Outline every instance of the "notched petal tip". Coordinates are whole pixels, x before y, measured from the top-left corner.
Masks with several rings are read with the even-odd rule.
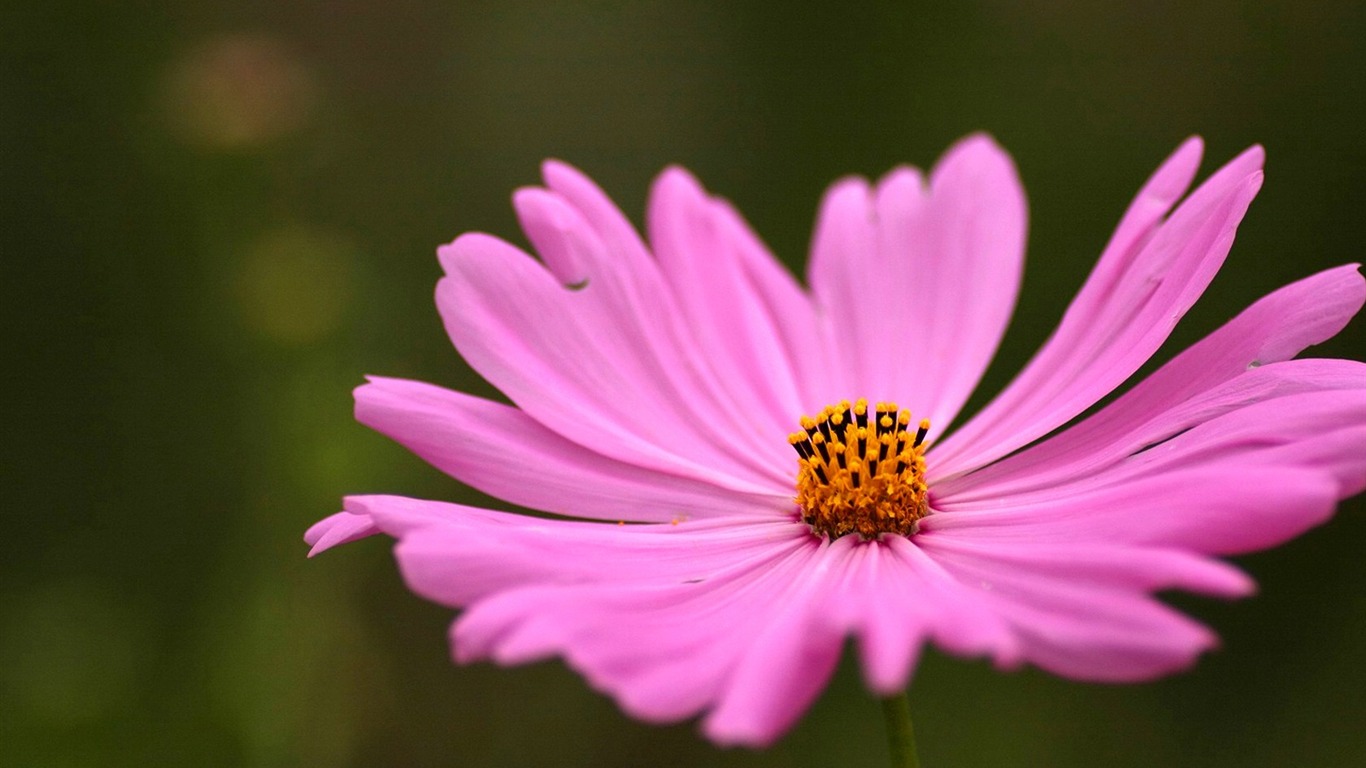
[[[311,526],[304,534],[304,541],[312,547],[307,556],[311,558],[333,547],[379,533],[379,530],[368,516],[344,511],[329,516]]]
[[[314,524],[307,529],[303,535],[303,539],[305,543],[311,546],[316,545],[326,532],[329,529],[334,525],[335,514]]]
[[[517,190],[513,197],[513,203],[523,230],[549,271],[564,285],[581,287],[587,283],[589,258],[594,249],[600,249],[602,244],[580,214],[557,194],[544,188],[528,187]]]
[[[1361,263],[1349,263],[1333,269],[1327,270],[1320,274],[1332,274],[1341,281],[1344,289],[1351,297],[1353,309],[1348,313],[1345,319],[1349,320],[1357,314],[1366,303],[1366,276],[1361,272]],[[1345,321],[1343,326],[1333,331],[1333,336],[1345,326]]]
[[[549,189],[567,198],[580,208],[587,201],[591,201],[595,204],[605,205],[615,211],[615,206],[602,188],[585,173],[576,167],[566,162],[554,158],[544,160],[541,167],[543,181]]]
[[[369,426],[364,420],[359,419],[359,410],[362,403],[371,403],[391,397],[398,391],[413,382],[405,379],[371,374],[365,374],[365,382],[352,389],[353,409],[358,417],[359,423]]]

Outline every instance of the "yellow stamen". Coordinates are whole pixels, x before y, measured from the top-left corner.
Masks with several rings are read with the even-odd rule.
[[[799,422],[803,431],[793,433],[787,438],[799,457],[796,500],[805,521],[815,533],[834,538],[855,532],[867,540],[886,534],[910,535],[916,533],[918,520],[929,512],[923,445],[930,422],[921,419],[913,436],[909,430],[912,415],[890,402],[877,402],[870,420],[867,401],[861,398],[852,405],[847,401],[823,408],[816,418],[803,416]]]

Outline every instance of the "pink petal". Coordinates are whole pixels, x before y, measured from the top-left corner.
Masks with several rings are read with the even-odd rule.
[[[311,546],[308,556],[312,557],[333,547],[373,535],[381,532],[367,516],[352,514],[348,512],[338,512],[314,524],[305,532],[304,541]]]
[[[831,551],[839,554],[840,573],[828,621],[844,627],[858,638],[864,676],[870,688],[885,695],[904,690],[918,661],[940,601],[920,599],[924,581],[905,560],[883,543],[855,542],[850,536],[832,542]]]
[[[1177,151],[1140,192],[1092,274],[1070,306],[1059,328],[1021,373],[993,402],[933,451],[933,462],[941,479],[977,468],[1053,430],[1097,401],[1133,373],[1154,352],[1208,284],[1228,253],[1236,228],[1261,183],[1262,150],[1255,146],[1213,175],[1164,221],[1161,216],[1188,183],[1199,156],[1199,144],[1193,140]]]
[[[374,495],[347,497],[345,508],[355,516],[367,518],[383,531],[400,539],[399,560],[411,588],[430,600],[458,608],[497,593],[540,582],[558,583],[640,581],[671,584],[710,579],[753,558],[766,559],[787,545],[810,537],[804,526],[794,525],[791,519],[758,520],[747,518],[648,525],[619,525],[538,518],[440,502]]]
[[[765,383],[750,376],[756,365],[774,379],[784,360],[775,347],[750,349],[750,357],[740,360],[716,354],[705,336],[698,339],[696,317],[687,317],[687,298],[674,295],[680,286],[649,251],[625,216],[588,177],[567,164],[548,160],[542,170],[548,188],[580,217],[573,227],[580,242],[589,244],[579,254],[589,286],[585,292],[614,305],[617,324],[632,326],[662,354],[664,369],[694,402],[696,412],[744,413],[746,417],[727,424],[727,442],[758,440],[749,444],[760,455],[772,446],[772,437],[785,435],[798,415],[774,400]],[[714,227],[714,237],[664,236],[664,240],[690,252],[670,254],[674,267],[680,259],[717,267],[733,258],[742,261],[759,294],[771,296],[793,286],[792,279],[766,252],[734,213],[721,204],[700,206],[711,210],[697,211],[699,200],[685,193],[651,198],[650,215],[652,228],[661,218],[676,224],[681,217],[691,225]],[[662,187],[680,191],[676,174],[666,172]],[[806,326],[810,311],[786,321],[785,325]]]
[[[1018,642],[1005,623],[911,543],[900,536],[873,543],[846,537],[831,542],[816,558],[800,564],[804,570],[785,578],[791,583],[788,597],[778,598],[779,610],[746,650],[723,699],[703,725],[708,735],[720,743],[767,744],[788,727],[816,696],[836,662],[843,636],[857,636],[866,676],[872,689],[886,696],[905,689],[924,640],[930,637],[950,652],[965,655],[993,655],[1003,667],[1018,662]]]
[[[1006,542],[1025,550],[1041,542],[1128,544],[1179,548],[1203,554],[1230,554],[1260,550],[1284,542],[1325,521],[1332,515],[1337,485],[1322,472],[1278,467],[1234,457],[1185,469],[1169,467],[1133,478],[1117,470],[1040,494],[1001,498],[994,502],[938,512],[921,521],[922,531]]]
[[[649,238],[661,271],[706,357],[725,375],[750,384],[748,390],[758,398],[749,402],[750,407],[767,409],[769,418],[776,424],[794,424],[800,414],[818,408],[802,390],[808,375],[823,370],[819,346],[812,343],[814,326],[810,304],[791,279],[733,209],[719,200],[710,198],[694,178],[681,168],[670,168],[657,179],[652,190],[648,212]],[[798,307],[778,314],[764,299],[766,293],[786,291]]]
[[[812,243],[812,253],[808,267],[808,281],[812,287],[813,298],[823,321],[818,338],[830,359],[829,385],[835,388],[829,393],[836,400],[870,395],[859,388],[877,384],[879,377],[872,374],[871,352],[862,335],[873,331],[871,313],[862,312],[860,293],[876,275],[871,270],[878,257],[872,190],[864,178],[848,178],[837,182],[829,188],[821,202]],[[885,399],[874,394],[873,399]]]
[[[681,353],[677,344],[652,332],[652,319],[673,312],[668,303],[629,310],[622,295],[639,290],[627,275],[594,273],[586,289],[567,291],[542,267],[507,243],[482,235],[465,235],[440,251],[449,276],[438,285],[437,301],[452,340],[468,362],[532,418],[576,443],[618,460],[703,481],[745,493],[784,493],[790,486],[792,457],[783,437],[787,428],[774,427],[764,440],[757,437],[754,418],[726,419],[727,409],[710,398],[706,387],[681,379],[697,372],[694,355]]]
[[[1287,422],[1298,420],[1295,409],[1301,395],[1319,394],[1329,398],[1344,419],[1354,410],[1352,403],[1366,394],[1366,364],[1346,360],[1308,359],[1285,361],[1251,369],[1177,403],[1155,402],[1153,412],[1134,408],[1135,401],[1156,401],[1153,390],[1143,386],[1130,393],[1135,399],[1122,398],[1083,424],[977,472],[936,485],[936,501],[942,509],[963,509],[1046,492],[1057,487],[1098,476],[1146,448],[1157,445],[1201,425],[1253,405],[1259,406],[1252,417],[1241,417],[1236,421],[1282,444],[1294,433],[1304,437],[1296,444],[1319,443],[1350,422],[1328,424],[1328,429],[1308,433]],[[1286,456],[1286,466],[1314,467],[1323,465],[1306,452],[1302,457]],[[1112,429],[1103,430],[1092,427],[1095,421],[1107,422]],[[1344,471],[1351,473],[1350,460]],[[1364,455],[1357,464],[1366,464]]]
[[[586,225],[572,206],[550,191],[542,188],[524,188],[516,191],[513,200],[522,228],[538,254],[556,279],[567,287],[581,287],[588,282],[593,252],[603,249],[603,244]]]
[[[995,600],[1001,613],[1016,626],[1025,659],[1043,669],[1073,679],[1096,682],[1141,682],[1176,673],[1191,667],[1199,655],[1218,646],[1218,638],[1205,627],[1156,601],[1128,593],[1075,588],[1062,584],[1036,585],[1029,599]]]
[[[865,679],[872,689],[886,696],[904,690],[918,654],[921,639],[932,639],[945,651],[964,656],[991,655],[1002,669],[1015,666],[1020,660],[1019,643],[1007,623],[912,541],[901,537],[889,537],[870,549],[864,560],[865,575],[851,579],[857,590],[841,599],[859,607]]]
[[[915,168],[893,170],[873,191],[861,180],[849,180],[833,186],[822,205],[813,246],[810,274],[813,293],[828,317],[830,356],[843,373],[841,398],[893,399],[941,428],[953,419],[983,374],[1002,337],[1018,292],[1022,269],[1026,216],[1024,195],[1011,160],[989,137],[978,135],[954,145],[937,164],[927,186]]]
[[[438,304],[453,341],[469,363],[531,416],[567,438],[614,458],[703,479],[709,474],[729,477],[728,487],[754,491],[757,485],[789,484],[793,460],[784,438],[797,414],[789,414],[745,372],[728,367],[726,356],[707,354],[654,259],[619,210],[583,175],[561,163],[549,162],[543,167],[549,190],[519,192],[516,201],[527,232],[561,281],[583,275],[587,284],[569,291],[513,247],[484,235],[466,235],[439,252],[449,277],[438,287]]]
[[[1079,424],[1024,451],[973,474],[936,483],[939,497],[963,500],[1009,494],[1096,472],[1113,461],[1194,426],[1197,414],[1209,418],[1257,399],[1258,386],[1268,387],[1263,397],[1303,390],[1366,386],[1359,364],[1342,361],[1318,361],[1256,369],[1291,358],[1306,347],[1326,340],[1341,330],[1366,300],[1366,285],[1355,264],[1329,270],[1280,289],[1252,305],[1232,321],[1176,357],[1119,399]]]
[[[347,510],[400,539],[395,553],[410,589],[431,600],[467,609],[453,630],[456,658],[463,662],[487,658],[510,665],[559,655],[635,717],[666,722],[708,711],[703,728],[718,743],[769,744],[793,723],[824,686],[848,635],[860,636],[866,670],[883,693],[905,687],[923,638],[931,637],[956,653],[991,654],[1009,664],[1019,657],[1017,642],[1006,625],[909,541],[861,542],[851,536],[826,544],[792,519],[768,521],[737,518],[685,522],[677,525],[615,525],[542,519],[398,497],[348,497]]]
[[[844,630],[823,620],[832,592],[828,571],[821,568],[817,557],[791,561],[794,566],[781,584],[775,584],[767,597],[773,608],[738,656],[735,670],[702,726],[706,735],[720,745],[767,746],[795,723],[826,685],[841,654]]]
[[[780,332],[782,343],[796,371],[793,384],[802,399],[804,413],[814,413],[825,405],[848,397],[833,384],[832,369],[815,308],[807,292],[788,271],[759,245],[735,249],[754,292],[754,299],[774,321]],[[740,217],[726,203],[718,201],[717,205],[730,212],[728,218],[741,223]],[[785,422],[785,427],[790,429],[790,422]]]
[[[765,744],[782,732],[820,690],[841,647],[838,638],[807,631],[803,621],[820,607],[808,604],[819,543],[795,525],[802,538],[766,548],[767,554],[739,561],[729,569],[680,581],[674,573],[659,574],[643,563],[634,578],[575,584],[559,579],[499,592],[475,604],[458,622],[454,632],[457,657],[464,661],[490,656],[501,663],[519,663],[557,654],[636,717],[654,721],[676,720],[712,708],[705,728],[714,739],[728,743]],[[812,663],[794,688],[782,688],[789,669]],[[658,542],[658,553],[667,557],[673,547],[699,548],[672,538]],[[775,628],[795,626],[800,631],[774,636]],[[756,658],[755,648],[767,648],[772,652]]]
[[[1144,593],[1175,589],[1223,597],[1245,597],[1255,592],[1255,586],[1248,576],[1231,565],[1178,548],[1135,546],[1123,541],[1063,542],[1056,537],[1042,536],[1030,546],[1021,546],[1013,541],[969,535],[966,530],[928,533],[916,540],[917,545],[941,565],[954,558],[986,558],[1000,568],[1075,583],[1083,583]]]
[[[1228,569],[1174,552],[1149,552],[1101,545],[1058,550],[1045,547],[1033,557],[1021,546],[967,546],[925,534],[919,544],[962,583],[974,586],[976,595],[1010,624],[1021,643],[1023,658],[1059,675],[1086,680],[1117,682],[1145,680],[1188,667],[1199,654],[1218,643],[1213,633],[1148,596],[1144,591],[1156,582],[1155,569],[1182,585],[1206,584],[1225,594],[1245,590],[1247,581]]]
[[[420,382],[375,377],[355,391],[357,420],[391,437],[448,474],[484,492],[521,506],[570,516],[617,520],[668,522],[674,519],[742,514],[776,515],[791,512],[791,493],[763,497],[725,490],[706,483],[611,459],[569,441],[514,408]]]
[[[1304,392],[1255,403],[1203,423],[1146,450],[1117,469],[1116,476],[1159,478],[1165,473],[1184,468],[1235,463],[1274,470],[1279,468],[1317,473],[1328,482],[1336,499],[1345,498],[1366,489],[1366,452],[1361,451],[1366,424],[1366,390],[1358,387]],[[1331,361],[1351,365],[1353,361]]]

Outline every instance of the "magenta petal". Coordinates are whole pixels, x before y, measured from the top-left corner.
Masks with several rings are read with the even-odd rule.
[[[1218,646],[1217,637],[1205,627],[1154,600],[1138,598],[1130,594],[1077,589],[1061,583],[1038,585],[1030,600],[1000,601],[1000,611],[1018,626],[1025,659],[1045,670],[1074,679],[1097,682],[1140,682],[1188,669],[1201,654]]]
[[[788,495],[756,496],[724,490],[714,485],[617,461],[566,440],[517,409],[420,382],[372,377],[370,383],[355,390],[357,420],[396,440],[438,468],[480,490],[519,505],[570,516],[617,520],[668,522],[676,519],[725,515],[786,513],[792,505]]]
[[[1366,373],[1360,364],[1347,361],[1307,361],[1281,366],[1274,365],[1337,333],[1362,306],[1366,284],[1354,264],[1329,270],[1280,289],[1252,305],[1233,320],[1175,358],[1123,396],[1080,424],[970,476],[946,479],[936,485],[939,496],[959,500],[990,497],[1048,485],[1098,470],[1147,445],[1154,444],[1219,414],[1256,401],[1302,391],[1366,387]]]
[[[696,714],[703,708],[716,708],[706,727],[713,737],[728,743],[762,744],[771,741],[802,711],[822,685],[829,668],[808,669],[807,696],[793,701],[787,672],[812,660],[838,657],[839,639],[801,631],[795,637],[807,637],[806,643],[778,642],[774,628],[798,626],[819,608],[800,587],[815,571],[816,540],[804,537],[737,563],[729,569],[685,579],[659,574],[645,563],[633,579],[574,583],[559,579],[499,592],[473,606],[458,622],[454,634],[457,656],[464,660],[489,656],[503,663],[519,663],[557,653],[635,716],[652,720],[672,720]],[[661,540],[658,553],[667,556],[671,541]],[[753,650],[769,646],[772,653],[755,657]],[[743,702],[739,710],[726,706],[727,701]],[[684,536],[675,545],[689,546]]]
[[[717,704],[703,722],[704,732],[720,745],[767,746],[790,728],[826,685],[839,659],[844,632],[823,619],[831,601],[831,585],[826,573],[812,558],[798,562],[782,586],[774,589],[770,597],[777,607],[745,646]]]
[[[652,189],[648,213],[650,241],[661,271],[699,345],[713,365],[729,380],[748,384],[747,390],[753,397],[744,407],[766,410],[774,424],[788,424],[798,415],[816,407],[798,385],[810,372],[821,370],[820,349],[809,342],[814,327],[809,302],[739,216],[721,201],[709,197],[696,180],[683,169],[671,168],[658,177]],[[791,300],[803,306],[779,312],[763,298],[769,293],[789,291]]]
[[[772,427],[768,442],[758,441],[753,427],[723,432],[717,419],[699,418],[699,414],[728,412],[704,388],[692,386],[677,378],[697,371],[676,361],[693,358],[680,354],[675,344],[649,334],[650,317],[670,313],[668,306],[627,310],[619,304],[620,292],[635,289],[595,278],[582,291],[566,291],[546,270],[510,245],[486,236],[467,235],[441,251],[449,276],[439,284],[437,299],[451,337],[467,360],[538,422],[585,447],[620,460],[713,483],[743,492],[764,494],[785,487],[792,453],[781,437],[787,428]],[[622,323],[622,316],[638,317],[639,324]]]
[[[938,602],[924,599],[923,579],[888,546],[876,543],[853,542],[847,537],[833,543],[831,550],[839,553],[843,572],[836,587],[839,591],[830,605],[830,620],[848,628],[858,638],[865,679],[872,689],[886,695],[904,690],[917,663],[924,643],[928,637]]]
[[[702,628],[669,625],[663,617],[665,610],[651,590],[626,587],[608,590],[592,586],[545,586],[502,593],[469,609],[452,627],[451,638],[456,660],[462,662],[490,658],[504,664],[524,663],[559,654],[596,689],[612,696],[625,711],[637,718],[653,722],[671,722],[696,715],[714,701],[736,653],[733,639],[709,637]]]
[[[1018,547],[960,547],[928,535],[921,546],[959,580],[976,588],[976,594],[1008,622],[1021,642],[1024,659],[1056,673],[1077,679],[1120,682],[1148,679],[1188,667],[1200,653],[1217,644],[1213,633],[1146,595],[1144,589],[1154,581],[1154,567],[1171,571],[1179,583],[1207,583],[1230,591],[1238,585],[1229,574],[1218,574],[1212,564],[1202,573],[1191,572],[1202,564],[1178,553],[1150,555],[1117,547],[1075,548],[1060,559],[1057,550],[1032,558]]]
[[[1328,483],[1336,500],[1366,490],[1366,453],[1361,450],[1366,429],[1366,389],[1359,387],[1302,392],[1255,403],[1204,422],[1141,453],[1115,471],[1123,477],[1158,479],[1165,473],[1193,467],[1235,464],[1272,471],[1284,469],[1317,473]],[[1349,361],[1291,361],[1279,365],[1288,366],[1296,362],[1338,363],[1355,368],[1359,375],[1366,367]]]
[[[498,592],[536,583],[649,581],[670,584],[709,579],[753,558],[767,559],[796,540],[810,537],[804,526],[794,525],[790,519],[760,520],[745,518],[649,525],[621,525],[545,519],[445,503],[390,496],[348,496],[346,510],[369,519],[383,531],[400,539],[398,557],[413,590],[436,602],[459,608]]]
[[[304,539],[311,548],[307,556],[312,557],[333,547],[373,535],[381,532],[367,516],[352,514],[348,512],[338,512],[314,524],[305,532]]]
[[[644,343],[643,350],[659,357],[659,372],[682,394],[690,396],[692,408],[686,412],[746,413],[748,417],[737,424],[739,434],[725,434],[725,440],[747,446],[757,456],[772,448],[772,436],[784,434],[791,425],[791,402],[775,401],[771,382],[782,377],[785,357],[776,345],[754,347],[740,358],[716,353],[716,337],[705,332],[724,319],[696,313],[696,285],[672,271],[682,261],[709,266],[703,273],[716,276],[705,288],[713,291],[723,285],[741,292],[737,307],[758,307],[755,296],[771,296],[792,283],[734,213],[720,203],[706,200],[698,185],[689,185],[675,173],[665,172],[650,202],[651,235],[659,235],[666,252],[651,253],[624,215],[590,179],[567,164],[549,160],[542,168],[549,191],[573,211],[573,217],[561,219],[578,248],[577,260],[583,265],[585,299],[597,301],[614,313],[614,324]],[[747,313],[748,328],[763,337],[768,320],[759,313]],[[725,267],[741,263],[750,286],[737,285],[738,273]],[[781,323],[802,327],[810,309]],[[739,335],[740,326],[726,328],[733,335]],[[756,370],[766,374],[758,379],[752,375]]]
[[[860,571],[848,582],[852,588],[840,601],[857,606],[865,676],[871,688],[887,696],[904,689],[919,652],[921,639],[932,639],[943,649],[962,656],[991,655],[1000,667],[1015,667],[1021,656],[1017,638],[1000,616],[917,546],[903,538],[889,537],[866,553]]]
[[[1024,549],[1039,541],[1128,544],[1173,547],[1206,554],[1231,554],[1258,550],[1284,542],[1327,520],[1333,511],[1337,488],[1332,478],[1320,472],[1240,461],[1236,458],[1187,469],[1169,468],[1155,475],[1125,478],[1117,471],[1035,496],[1008,497],[977,507],[943,511],[922,520],[922,531],[1010,542]]]
[[[822,199],[814,233],[808,276],[821,324],[819,334],[812,340],[822,346],[829,358],[828,396],[832,401],[869,395],[861,390],[889,378],[886,371],[878,368],[870,347],[859,344],[839,343],[843,339],[864,338],[859,334],[870,330],[870,318],[861,310],[859,293],[872,278],[870,262],[877,252],[876,227],[872,205],[872,190],[864,178],[848,178],[831,185]],[[873,393],[872,399],[886,399]]]
[[[1366,457],[1349,452],[1330,462],[1308,447],[1321,446],[1341,429],[1354,427],[1351,417],[1366,392],[1366,365],[1354,361],[1309,359],[1285,361],[1251,369],[1178,403],[1160,402],[1167,409],[1147,411],[1133,407],[1136,402],[1157,400],[1146,387],[1135,388],[1133,401],[1126,397],[1076,427],[976,473],[944,482],[935,489],[941,509],[963,509],[982,504],[999,505],[1002,500],[1066,491],[1057,489],[1094,477],[1127,460],[1132,468],[1139,466],[1136,455],[1153,446],[1161,445],[1161,451],[1143,454],[1143,462],[1175,447],[1165,442],[1207,423],[1218,423],[1195,434],[1207,435],[1235,424],[1240,425],[1237,435],[1260,434],[1265,445],[1275,444],[1299,447],[1303,452],[1288,451],[1284,457],[1285,466],[1326,469],[1342,476],[1344,496],[1353,494],[1352,474],[1366,470]],[[1306,405],[1320,412],[1323,430],[1303,430],[1298,408]],[[1255,408],[1252,416],[1233,414],[1247,408]],[[1094,422],[1109,423],[1110,429],[1095,429]],[[1191,438],[1185,437],[1174,445],[1186,445]]]
[[[1255,586],[1248,576],[1231,565],[1174,547],[1135,547],[1126,542],[1106,542],[1066,543],[1044,537],[1032,547],[1020,547],[1013,542],[985,537],[979,538],[950,531],[925,535],[918,542],[922,549],[942,563],[955,557],[988,559],[998,567],[1079,584],[1083,583],[1143,593],[1175,589],[1223,597],[1244,597],[1255,592]]]
[[[703,728],[717,742],[760,745],[773,741],[809,706],[833,668],[847,635],[860,636],[866,668],[880,691],[904,688],[923,638],[932,637],[957,653],[992,654],[1007,664],[1018,658],[1018,643],[1003,622],[907,540],[863,544],[850,537],[826,545],[789,519],[763,522],[735,518],[667,525],[615,525],[548,520],[399,497],[349,497],[347,509],[399,539],[396,554],[405,579],[416,593],[438,602],[467,609],[453,631],[456,657],[462,661],[490,658],[511,665],[559,655],[638,718],[667,721],[709,711]]]
[[[912,261],[907,294],[891,296],[892,303],[908,311],[900,332],[907,343],[900,373],[908,387],[892,389],[894,394],[936,425],[948,427],[980,379],[997,348],[1012,314],[1022,277],[1027,216],[1025,195],[1010,157],[988,137],[978,135],[958,143],[947,152],[930,174],[928,206],[919,211],[902,206],[907,178],[890,175],[878,187],[877,209],[882,223],[880,244],[884,253],[906,252]]]
[[[522,188],[514,194],[514,203],[522,228],[551,273],[565,286],[581,286],[587,282],[593,253],[605,247],[572,207],[552,192],[539,188]]]
[[[810,276],[814,297],[828,315],[833,358],[843,370],[843,392],[831,398],[893,399],[940,428],[950,423],[983,374],[1005,330],[1018,291],[1023,264],[1026,201],[1011,159],[990,138],[978,135],[955,144],[937,164],[927,183],[914,168],[901,168],[889,174],[872,190],[862,180],[849,180],[832,187],[822,206],[813,246]]]
[[[1030,363],[1003,392],[959,430],[937,446],[932,455],[940,477],[947,477],[979,467],[1049,432],[1092,405],[1131,375],[1161,345],[1177,322],[1201,294],[1227,255],[1239,222],[1261,185],[1262,151],[1255,146],[1214,174],[1164,221],[1159,221],[1162,207],[1170,203],[1199,152],[1188,145],[1177,152],[1140,193],[1104,255],[1066,313],[1058,329]]]

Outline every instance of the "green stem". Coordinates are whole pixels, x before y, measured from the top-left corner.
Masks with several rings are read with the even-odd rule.
[[[881,699],[886,722],[890,751],[892,768],[919,768],[920,764],[917,754],[914,731],[912,724],[907,694],[904,692],[899,695]]]

